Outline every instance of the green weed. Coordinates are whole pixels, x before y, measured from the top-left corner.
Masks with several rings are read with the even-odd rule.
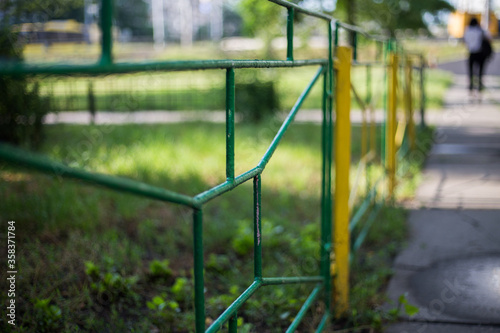
[[[35,314],[37,329],[38,332],[53,332],[57,330],[61,327],[62,319],[62,310],[56,304],[50,304],[52,299],[48,298],[46,299],[35,299],[33,303],[35,311]]]
[[[95,293],[95,297],[100,300],[102,305],[112,304],[116,302],[132,300],[135,301],[139,298],[134,290],[134,288],[137,283],[139,278],[136,276],[124,277],[120,274],[112,271],[102,271],[93,263],[89,261],[85,261],[85,272],[89,278],[91,290]]]
[[[160,279],[164,280],[168,279],[173,276],[173,270],[169,267],[170,263],[171,262],[167,259],[160,261],[155,259],[150,263],[149,268],[149,274],[152,279]]]

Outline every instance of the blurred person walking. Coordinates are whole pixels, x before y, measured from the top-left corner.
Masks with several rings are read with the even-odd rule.
[[[481,28],[476,18],[471,18],[469,25],[466,29],[464,35],[464,41],[467,47],[469,54],[468,64],[469,86],[469,91],[472,92],[474,88],[474,74],[475,64],[478,68],[477,90],[481,91],[484,87],[482,82],[482,78],[486,61],[491,57],[492,51],[489,33]]]

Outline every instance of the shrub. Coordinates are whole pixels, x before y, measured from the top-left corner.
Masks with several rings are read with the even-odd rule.
[[[275,115],[279,108],[279,100],[277,91],[274,82],[276,78],[271,75],[269,78],[264,75],[259,75],[254,73],[250,74],[244,73],[247,74],[243,82],[237,83],[235,88],[236,100],[236,110],[241,116],[244,122],[258,123],[266,119]]]
[[[0,141],[6,142],[17,145],[28,145],[34,148],[38,148],[42,139],[42,122],[44,115],[49,111],[49,99],[40,96],[39,85],[35,80],[29,79],[25,76],[18,76],[14,77],[4,76],[0,76]],[[0,26],[0,60],[5,61],[18,61],[22,60],[21,47],[18,41],[17,34],[13,33],[7,26]]]

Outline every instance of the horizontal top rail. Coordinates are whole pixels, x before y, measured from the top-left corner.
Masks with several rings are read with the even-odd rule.
[[[202,70],[217,69],[240,68],[269,68],[292,67],[310,66],[319,65],[328,65],[328,59],[309,59],[307,60],[217,60],[175,61],[141,62],[135,63],[123,63],[72,65],[28,65],[21,63],[4,63],[0,70],[0,75],[40,74],[56,74],[60,75],[71,74],[91,74],[89,75],[128,73],[135,72],[158,70],[167,71],[179,71]]]
[[[292,3],[288,1],[280,0],[267,0],[269,1],[286,8],[292,8],[298,12],[311,16],[323,19],[328,21],[332,21],[335,20],[332,16],[319,12],[306,9],[296,4]]]
[[[384,42],[391,39],[389,37],[381,35],[373,35],[365,31],[359,27],[357,26],[348,24],[335,19],[335,24],[344,29],[347,30],[359,33],[364,36],[371,39],[381,42]]]
[[[376,61],[368,62],[370,61],[364,62],[362,62],[354,60],[351,63],[352,66],[356,66],[360,67],[365,66],[387,66],[387,65],[383,60],[381,61]]]

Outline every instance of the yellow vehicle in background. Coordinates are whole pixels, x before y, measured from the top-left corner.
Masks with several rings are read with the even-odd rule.
[[[42,23],[24,23],[17,26],[17,28],[21,35],[30,43],[44,43],[49,44],[56,43],[79,42],[85,41],[84,34],[83,24],[71,19],[68,20],[53,20]]]
[[[482,23],[483,13],[474,13],[462,11],[456,11],[450,15],[448,23],[448,32],[450,37],[459,38],[463,38],[465,29],[468,25],[471,19],[474,17],[480,22]],[[488,30],[493,38],[494,37],[498,36],[498,20],[494,13],[490,10],[489,15],[488,26]]]

